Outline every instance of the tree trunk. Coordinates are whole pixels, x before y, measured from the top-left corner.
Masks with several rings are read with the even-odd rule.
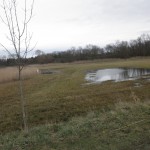
[[[28,132],[28,127],[27,118],[26,105],[23,93],[23,89],[22,80],[21,71],[19,68],[19,84],[20,96],[21,104],[22,114],[23,122],[24,130],[27,134]]]

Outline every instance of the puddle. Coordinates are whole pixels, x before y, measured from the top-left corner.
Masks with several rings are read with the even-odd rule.
[[[114,68],[112,69],[102,69],[95,71],[91,71],[86,74],[85,79],[86,80],[90,82],[91,83],[100,83],[105,81],[109,81],[110,80],[116,82],[130,80],[134,80],[139,78],[145,75],[149,75],[150,73],[150,69],[146,69],[130,68],[131,69],[123,68]]]

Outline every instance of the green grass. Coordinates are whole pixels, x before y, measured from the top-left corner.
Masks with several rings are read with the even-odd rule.
[[[128,81],[116,83],[109,82],[105,82],[101,84],[91,85],[85,85],[86,81],[84,79],[87,70],[99,69],[100,68],[123,67],[129,67],[150,68],[150,58],[138,58],[134,59],[122,60],[117,59],[111,60],[104,60],[65,64],[52,64],[39,66],[39,68],[48,68],[62,71],[57,74],[42,75],[38,75],[24,81],[24,95],[27,101],[28,113],[28,118],[29,126],[32,127],[48,123],[57,123],[67,121],[71,118],[77,116],[84,116],[90,111],[102,109],[106,109],[110,106],[119,101],[127,101],[131,102],[134,101],[133,92],[138,99],[142,101],[146,100],[150,98],[150,85],[148,81],[144,79],[140,79],[135,81]],[[14,82],[2,83],[0,85],[0,133],[4,134],[11,131],[21,130],[22,126],[21,122],[22,120],[20,107],[18,83],[17,81],[12,81]],[[136,82],[142,84],[142,87],[137,88],[135,85]]]
[[[36,150],[93,150],[134,150],[132,149],[141,150],[149,150],[150,148],[150,101],[146,101],[144,102],[120,102],[115,104],[114,107],[109,107],[109,110],[99,109],[101,110],[93,111],[88,113],[83,117],[72,117],[69,121],[65,122],[48,124],[41,126],[35,127],[31,129],[28,135],[27,135],[22,132],[13,132],[0,137],[0,149],[3,150],[17,150],[15,149],[21,150],[25,149]]]

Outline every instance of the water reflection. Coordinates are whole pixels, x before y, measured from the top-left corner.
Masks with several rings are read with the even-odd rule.
[[[88,73],[85,78],[87,81],[94,82],[102,82],[110,80],[112,80],[116,82],[120,81],[131,80],[136,79],[144,75],[146,75],[150,74],[150,69],[137,69],[129,68],[131,69],[118,68],[114,68],[112,69],[108,69],[96,70],[98,71]]]

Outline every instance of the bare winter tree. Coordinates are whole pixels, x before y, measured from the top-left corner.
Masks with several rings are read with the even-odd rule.
[[[20,92],[21,107],[22,111],[23,123],[25,132],[28,132],[28,128],[26,108],[26,104],[23,93],[22,78],[22,71],[25,65],[25,60],[27,57],[28,53],[32,51],[34,48],[35,47],[31,48],[30,44],[31,42],[32,36],[33,35],[29,34],[28,29],[29,22],[31,21],[33,14],[33,12],[34,0],[28,5],[27,4],[27,0],[23,0],[24,4],[21,1],[22,6],[20,8],[19,1],[15,0],[2,0],[2,4],[1,6],[2,8],[3,14],[4,15],[0,16],[3,23],[4,23],[8,30],[8,35],[6,36],[7,40],[11,43],[12,48],[11,50],[1,43],[0,44],[9,55],[13,57],[15,56],[14,60],[15,59],[18,71],[19,86]]]

